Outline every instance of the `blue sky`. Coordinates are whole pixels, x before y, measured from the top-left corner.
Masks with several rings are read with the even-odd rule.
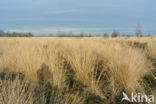
[[[156,0],[0,0],[0,29],[7,31],[28,32],[32,32],[35,34],[47,34],[61,32],[66,32],[81,33],[79,32],[98,34],[106,32],[110,33],[114,30],[118,30],[120,33],[135,34],[135,28],[139,22],[142,26],[142,30],[145,35],[149,32],[152,34],[156,34],[156,28],[155,30],[156,24]]]

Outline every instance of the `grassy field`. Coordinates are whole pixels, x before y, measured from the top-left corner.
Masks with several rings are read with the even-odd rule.
[[[0,104],[121,104],[122,94],[123,90],[129,96],[131,92],[148,94],[156,96],[156,37],[119,37],[115,38],[107,37],[108,38],[100,37],[79,37],[75,38],[61,37],[36,37],[24,38],[0,38]],[[124,104],[130,104],[125,102],[124,102]]]

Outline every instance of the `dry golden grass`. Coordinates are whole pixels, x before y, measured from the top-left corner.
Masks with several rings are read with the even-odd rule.
[[[151,76],[152,80],[155,81],[155,74],[153,70],[156,70],[154,65],[156,58],[156,37],[151,38],[147,37],[138,38],[134,37],[124,38],[125,37],[115,38],[92,37],[86,38],[38,38],[33,38],[0,38],[0,72],[3,73],[20,72],[24,74],[25,80],[20,83],[18,79],[11,82],[7,80],[1,80],[2,88],[1,87],[2,92],[0,92],[0,104],[33,104],[37,98],[34,94],[36,87],[34,86],[40,86],[48,84],[51,88],[56,88],[57,93],[50,95],[58,97],[54,103],[55,104],[105,104],[116,103],[122,95],[122,91],[124,91],[128,94],[139,91],[144,93],[148,93],[146,89],[151,89],[150,92],[155,92],[156,85],[152,84],[153,88],[147,88],[146,84],[148,84],[144,78],[146,76]],[[42,104],[47,104],[47,98],[44,99],[44,96],[40,96],[42,100]],[[23,87],[27,87],[30,83],[30,85],[27,92],[23,91]],[[41,93],[40,91],[37,93]],[[41,82],[42,84],[38,83]]]

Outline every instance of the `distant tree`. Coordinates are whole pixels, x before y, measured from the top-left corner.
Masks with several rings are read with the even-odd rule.
[[[32,33],[28,33],[27,36],[28,37],[33,37],[33,34]]]
[[[141,37],[142,35],[142,27],[139,23],[136,28],[136,35],[137,37]]]
[[[8,31],[6,34],[5,32],[5,36],[9,37],[11,35]]]
[[[79,37],[84,37],[85,36],[83,32],[81,32],[79,36],[78,34]]]
[[[103,37],[109,37],[109,34],[105,32],[103,35]]]
[[[58,32],[57,36],[60,37],[66,37],[66,36],[65,32]]]
[[[4,36],[5,34],[3,30],[0,30],[0,37]]]
[[[112,37],[118,37],[119,36],[119,32],[116,30],[114,30],[112,34]]]

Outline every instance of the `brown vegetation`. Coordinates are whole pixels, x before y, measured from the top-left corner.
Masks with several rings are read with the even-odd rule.
[[[123,91],[127,93],[128,95],[132,92],[139,92],[156,95],[156,47],[155,49],[156,42],[156,38],[144,37],[128,37],[130,38],[123,37],[119,37],[113,38],[109,37],[105,38],[104,37],[80,38],[66,38],[68,37],[60,38],[56,37],[48,38],[33,37],[31,38],[0,38],[0,79],[1,83],[0,88],[0,103],[3,104],[121,104],[122,94]]]

